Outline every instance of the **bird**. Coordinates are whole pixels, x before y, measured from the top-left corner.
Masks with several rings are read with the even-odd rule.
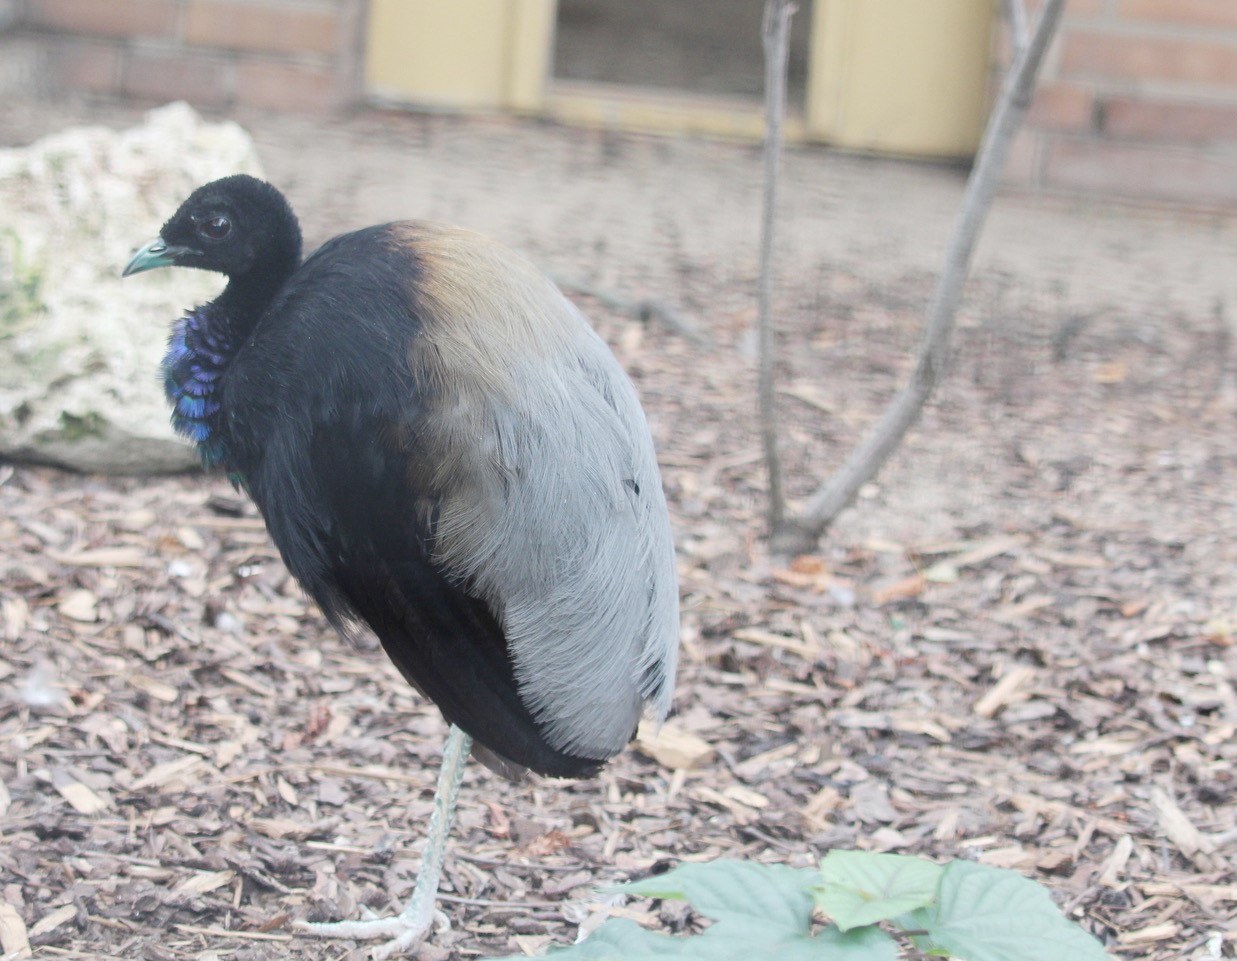
[[[420,220],[393,221],[337,235],[303,260],[300,222],[284,195],[267,181],[236,174],[199,186],[124,267],[122,277],[169,265],[216,272],[227,278],[222,293],[173,322],[161,371],[174,430],[195,444],[204,468],[222,470],[256,505],[288,570],[343,636],[370,630],[407,681],[436,705],[449,726],[421,868],[410,900],[392,917],[330,923],[297,922],[308,934],[388,941],[375,955],[388,956],[416,946],[434,927],[441,868],[465,763],[470,755],[507,778],[533,773],[558,778],[591,777],[633,739],[642,716],[661,722],[670,710],[678,649],[679,601],[671,524],[650,428],[633,383],[582,313],[531,261],[479,233]]]

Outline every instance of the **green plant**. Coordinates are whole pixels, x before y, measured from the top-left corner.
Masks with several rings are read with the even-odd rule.
[[[627,919],[609,919],[586,941],[548,953],[556,961],[671,961],[897,961],[900,943],[927,955],[973,961],[1108,961],[1108,955],[1094,938],[1062,915],[1044,887],[1014,872],[963,860],[941,865],[917,857],[834,850],[813,870],[733,860],[684,865],[664,874],[614,888],[617,892],[653,898],[686,900],[713,923],[697,935],[678,937],[653,932]],[[813,922],[817,911],[829,919],[827,923]]]

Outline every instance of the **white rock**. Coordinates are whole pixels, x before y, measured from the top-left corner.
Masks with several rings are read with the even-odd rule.
[[[118,473],[180,470],[197,463],[191,447],[172,433],[159,368],[170,324],[187,309],[213,297],[223,286],[218,275],[182,270],[157,271],[121,282],[120,273],[133,251],[151,238],[191,191],[203,183],[233,173],[262,174],[249,134],[234,123],[206,123],[186,104],[176,103],[149,112],[141,125],[118,133],[98,126],[66,129],[23,148],[0,150],[0,457],[54,464],[80,470]]]

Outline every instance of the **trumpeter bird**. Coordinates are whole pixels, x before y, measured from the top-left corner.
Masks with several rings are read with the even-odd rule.
[[[557,778],[590,776],[632,739],[642,713],[663,719],[670,705],[678,638],[678,601],[671,531],[650,433],[632,383],[577,308],[540,272],[516,253],[475,233],[418,221],[392,222],[337,236],[302,263],[299,222],[281,192],[256,178],[233,175],[198,188],[126,266],[124,275],[171,265],[221,272],[228,280],[221,295],[174,322],[162,370],[173,426],[196,444],[205,467],[223,467],[253,498],[288,569],[344,634],[367,625],[407,680],[437,706],[450,726],[421,870],[409,904],[394,918],[302,926],[322,935],[391,938],[386,954],[416,944],[432,926],[444,845],[468,751],[508,777],[527,769]]]

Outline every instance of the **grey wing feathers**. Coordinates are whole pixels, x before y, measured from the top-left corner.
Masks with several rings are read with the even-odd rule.
[[[505,392],[462,391],[454,407],[438,419],[439,470],[452,474],[451,493],[442,501],[436,530],[439,560],[454,575],[466,579],[487,599],[504,627],[522,697],[554,747],[594,758],[612,757],[630,740],[643,710],[661,719],[669,709],[678,642],[678,598],[671,532],[650,433],[634,389],[607,347],[564,299],[561,306],[576,315],[571,334],[555,345],[553,363],[539,357],[507,358],[513,372]]]

